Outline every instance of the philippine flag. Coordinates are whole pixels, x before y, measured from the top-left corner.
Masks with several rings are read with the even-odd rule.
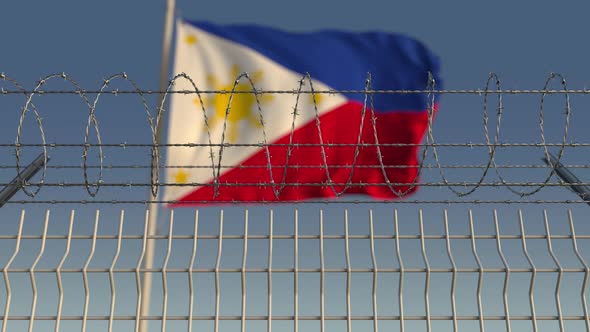
[[[439,61],[422,43],[401,35],[379,32],[353,33],[338,31],[324,31],[309,33],[293,33],[252,25],[221,26],[208,23],[180,20],[177,25],[174,72],[186,74],[190,79],[178,77],[173,86],[174,91],[196,91],[195,86],[201,93],[174,93],[171,97],[168,138],[165,200],[175,205],[199,204],[209,202],[249,202],[290,201],[338,196],[342,194],[363,194],[382,199],[395,198],[415,191],[417,182],[417,146],[422,140],[428,124],[429,93],[365,93],[368,73],[372,76],[370,90],[427,90],[430,72],[440,88]],[[210,91],[231,91],[235,93],[210,93]]]

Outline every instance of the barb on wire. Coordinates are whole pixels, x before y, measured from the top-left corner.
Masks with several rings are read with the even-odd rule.
[[[380,169],[384,182],[370,185],[387,187],[395,197],[407,197],[418,185],[426,187],[446,187],[458,198],[470,196],[480,188],[493,186],[505,188],[521,198],[532,196],[544,188],[557,186],[550,180],[557,169],[540,165],[499,165],[496,160],[498,148],[534,147],[543,149],[546,159],[550,156],[549,148],[557,148],[556,161],[561,164],[566,148],[590,148],[590,142],[568,142],[571,120],[570,95],[588,95],[589,89],[569,89],[563,76],[558,73],[550,73],[542,89],[503,89],[499,76],[491,72],[483,89],[438,90],[433,76],[429,74],[425,90],[375,90],[371,88],[372,76],[368,72],[363,90],[316,90],[311,75],[306,73],[292,90],[262,90],[257,88],[255,82],[247,72],[237,76],[230,90],[201,90],[193,79],[185,73],[176,74],[170,81],[165,91],[144,90],[125,73],[115,74],[104,80],[98,90],[86,90],[66,73],[51,74],[39,80],[31,91],[14,79],[2,73],[0,77],[0,84],[5,83],[8,88],[1,87],[0,95],[22,95],[26,98],[19,117],[15,143],[0,142],[0,148],[15,148],[15,166],[0,165],[0,169],[14,168],[20,175],[22,160],[22,148],[40,148],[46,165],[48,148],[82,148],[82,166],[59,165],[43,166],[41,179],[36,183],[20,182],[20,189],[30,197],[35,197],[43,187],[78,187],[80,183],[47,181],[47,169],[82,169],[83,185],[90,197],[96,197],[101,187],[134,186],[149,186],[155,197],[160,187],[175,186],[213,186],[212,201],[218,196],[221,187],[246,184],[221,183],[221,177],[229,168],[265,168],[268,175],[268,181],[254,185],[271,188],[275,198],[279,199],[284,189],[292,186],[319,185],[330,189],[337,198],[364,184],[353,182],[354,173],[361,169]],[[421,94],[427,97],[427,122],[425,143],[401,143],[381,142],[377,134],[377,120],[372,99],[379,94]],[[479,143],[467,142],[448,143],[438,141],[433,129],[433,118],[439,106],[435,101],[435,97],[442,94],[457,95],[477,95],[482,97],[484,141]],[[137,96],[145,112],[150,131],[151,143],[103,143],[98,120],[99,100],[106,94],[111,95],[128,94]],[[89,110],[84,132],[83,142],[47,143],[41,112],[34,102],[36,97],[49,94],[78,95]],[[197,95],[207,135],[206,143],[158,143],[156,138],[160,135],[157,131],[165,113],[166,98],[174,94]],[[350,93],[363,95],[360,123],[356,142],[344,143],[327,141],[322,134],[317,98],[324,94]],[[501,137],[504,109],[503,99],[505,95],[526,95],[540,95],[539,116],[540,141],[536,142],[503,142]],[[233,97],[244,93],[253,95],[262,137],[261,142],[253,143],[230,142],[226,137]],[[260,97],[263,93],[296,97],[290,116],[291,123],[288,143],[272,143],[266,130],[270,127],[265,118]],[[561,140],[557,144],[546,140],[546,98],[549,94],[563,96],[565,113]],[[294,140],[295,124],[299,117],[300,100],[303,95],[311,98],[318,143],[299,143]],[[208,151],[210,164],[174,165],[162,165],[162,147],[203,148]],[[120,165],[105,165],[103,150],[107,148],[150,148],[150,164]],[[223,125],[219,141],[214,139],[203,97],[212,94],[227,94],[228,100],[223,117]],[[161,170],[171,168],[211,169],[210,183],[195,182],[182,184],[170,183],[160,179]],[[227,149],[235,147],[257,147],[264,151],[267,165],[231,165],[223,162]],[[462,148],[486,148],[488,157],[482,162],[470,165],[454,162],[442,163],[441,147]],[[125,169],[150,169],[150,178],[148,183],[128,183],[105,182],[104,170]],[[383,148],[415,147],[421,150],[416,165],[389,165],[384,162]],[[290,169],[322,168],[326,181],[317,184],[290,183],[287,174]],[[506,180],[503,170],[512,168],[546,168],[548,174],[540,181],[525,180],[517,182]],[[320,165],[305,165],[291,161],[293,150],[302,147],[318,147],[321,159]],[[28,111],[33,112],[42,143],[23,143],[23,126]],[[334,166],[328,163],[328,148],[355,148],[349,162]],[[448,170],[464,168],[482,170],[475,181],[449,181]],[[403,183],[389,180],[387,173],[392,168],[415,170],[413,180]],[[359,155],[362,148],[375,148],[377,162],[373,165],[359,164]],[[441,179],[418,183],[425,169],[437,169]],[[497,97],[495,129],[490,126],[489,99],[493,96]],[[271,162],[275,147],[286,152],[284,164],[276,165]],[[163,94],[162,102],[153,110],[149,107],[146,95]],[[53,90],[47,87],[54,81],[61,81],[71,86],[72,90]],[[88,153],[91,148],[97,148],[98,163],[93,165],[88,163]],[[334,173],[343,169],[349,172],[345,181],[334,181]],[[128,90],[110,88],[116,80],[129,85]],[[175,90],[179,82],[188,83],[191,89]],[[372,130],[371,139],[364,141],[363,130]],[[99,170],[96,179],[90,180],[89,169]],[[549,89],[555,79],[562,86],[558,89]],[[96,143],[90,143],[91,130],[96,136]],[[497,180],[488,179],[493,168]],[[433,163],[427,163],[431,148]],[[247,85],[248,89],[238,88],[239,84]],[[576,165],[580,168],[590,168],[590,165]],[[309,89],[302,88],[308,83]]]

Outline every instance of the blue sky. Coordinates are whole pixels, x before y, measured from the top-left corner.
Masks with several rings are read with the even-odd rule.
[[[338,28],[352,30],[376,29],[408,33],[426,42],[444,59],[445,71],[449,85],[480,85],[489,71],[495,71],[511,81],[514,88],[540,82],[549,71],[559,71],[577,83],[582,83],[587,69],[578,67],[588,56],[588,50],[583,44],[585,14],[588,5],[582,1],[572,1],[565,5],[549,1],[528,2],[496,1],[492,4],[466,1],[412,3],[408,2],[398,3],[372,0],[363,2],[302,1],[287,3],[259,0],[245,2],[219,3],[205,3],[194,1],[178,1],[178,12],[181,16],[223,23],[258,23],[293,30],[311,30],[321,28]],[[4,17],[1,24],[4,44],[2,58],[5,73],[16,72],[26,82],[37,79],[43,73],[59,70],[96,80],[114,72],[124,70],[146,84],[155,84],[158,80],[146,69],[158,65],[164,6],[164,1],[108,1],[82,4],[74,1],[36,2],[32,3],[10,2],[4,6]]]
[[[483,88],[490,72],[498,73],[504,89],[541,89],[550,72],[560,72],[567,80],[569,88],[584,89],[588,83],[588,60],[590,49],[584,42],[584,15],[590,5],[583,2],[572,2],[565,6],[550,1],[532,2],[499,1],[477,4],[470,1],[397,3],[380,1],[350,2],[326,2],[302,1],[287,3],[260,0],[227,4],[177,1],[177,15],[198,20],[207,20],[219,23],[257,23],[290,30],[305,31],[325,28],[355,30],[381,30],[404,33],[422,40],[442,59],[442,74],[448,89],[466,89]],[[125,71],[143,89],[157,89],[162,35],[164,1],[106,1],[83,5],[72,0],[34,3],[11,2],[5,6],[3,19],[0,23],[4,46],[0,58],[1,70],[29,89],[42,77],[52,73],[66,72],[85,89],[97,89],[105,77]],[[440,116],[435,120],[435,135],[438,142],[483,142],[482,111],[482,96],[446,95],[442,100]],[[138,141],[149,139],[149,131],[139,99],[120,97],[111,105],[105,96],[97,111],[103,142]],[[88,111],[79,99],[52,97],[34,101],[40,106],[48,141],[75,141],[81,144]],[[504,142],[540,142],[538,121],[539,95],[504,96],[504,114],[501,138]],[[559,143],[563,132],[564,96],[551,96],[546,99],[544,113],[547,141]],[[572,96],[572,125],[570,129],[570,141],[583,141],[588,138],[581,123],[588,121],[584,96]],[[441,163],[486,163],[488,153],[482,148],[466,152],[460,149],[440,149]],[[525,164],[538,163],[542,153],[541,149],[528,148],[504,150],[496,156],[499,163]],[[18,111],[10,113],[10,120],[2,121],[3,140],[13,143],[18,115]],[[27,115],[24,137],[39,140],[33,116]],[[586,163],[581,149],[569,149],[567,163]],[[490,98],[490,127],[495,126],[495,99]],[[464,180],[466,174],[472,174],[471,182],[477,180],[481,171],[459,173],[454,179]],[[547,172],[543,171],[528,182],[542,181]],[[56,81],[47,88],[72,88]],[[425,179],[435,181],[438,172],[432,172],[432,179],[425,173]],[[448,190],[438,198],[452,198]],[[121,84],[112,88],[128,89],[129,85]],[[155,102],[148,97],[149,107],[153,110]],[[555,81],[550,88],[560,88],[559,82]],[[29,150],[30,155],[34,156],[38,151]]]
[[[550,72],[558,72],[565,76],[569,89],[583,89],[590,86],[590,47],[587,42],[587,19],[590,3],[586,1],[408,1],[400,2],[377,0],[355,1],[322,1],[302,0],[289,2],[266,0],[204,2],[179,0],[176,13],[182,17],[219,23],[256,23],[296,31],[306,31],[326,28],[358,31],[375,29],[408,34],[426,43],[442,59],[442,73],[447,89],[469,89],[484,88],[489,72],[498,73],[504,89],[542,89]],[[30,89],[43,76],[64,71],[86,89],[97,89],[105,77],[124,71],[144,89],[157,89],[165,1],[107,0],[92,2],[54,0],[50,1],[7,1],[2,4],[0,70]],[[434,129],[437,141],[449,143],[483,142],[482,111],[482,95],[444,95]],[[479,227],[491,234],[491,210],[500,207],[500,219],[510,232],[517,233],[515,209],[522,207],[531,217],[530,226],[538,233],[542,233],[541,205],[489,205],[399,205],[403,219],[413,219],[413,224],[406,224],[408,232],[416,232],[417,208],[425,208],[425,220],[432,220],[436,232],[440,233],[440,217],[444,207],[463,222],[456,232],[467,235],[468,229],[464,222],[467,208],[475,208],[476,219],[486,220]],[[97,111],[103,143],[149,142],[149,129],[140,100],[133,96],[105,96]],[[35,101],[40,110],[48,142],[82,143],[88,110],[77,96],[41,96]],[[539,142],[539,95],[505,95],[502,142]],[[14,143],[23,96],[0,96],[0,144]],[[568,142],[590,142],[586,124],[590,121],[588,96],[571,96],[572,116]],[[564,114],[564,96],[548,96],[544,112],[547,141],[558,144],[563,134]],[[101,207],[106,222],[101,227],[102,232],[115,233],[119,208],[130,209],[129,218],[138,222],[128,222],[126,231],[140,233],[144,206],[107,205]],[[78,217],[89,222],[76,226],[79,234],[88,234],[91,230],[90,222],[97,206],[87,205],[49,206],[56,221],[54,232],[64,234],[70,207],[80,210]],[[486,164],[487,150],[462,148],[440,148],[441,164]],[[542,148],[502,148],[496,157],[499,164],[541,164]],[[128,163],[147,165],[149,160],[147,149],[105,149],[105,164]],[[98,199],[146,199],[147,187],[134,188],[101,188]],[[83,188],[42,188],[39,199],[91,199]],[[551,205],[555,211],[550,213],[552,220],[565,220],[565,209],[573,208],[582,232],[588,234],[587,205]],[[81,149],[51,151],[53,165],[81,165]],[[546,178],[546,170],[536,171],[502,170],[508,181],[538,182]],[[135,172],[105,172],[105,182],[128,181],[145,182],[149,173],[145,169]],[[470,197],[474,199],[515,200],[520,198],[504,188],[480,190]],[[425,187],[412,199],[435,200],[457,200],[448,189]],[[49,169],[48,181],[80,182],[84,179],[80,170],[61,170]],[[45,205],[26,205],[31,221],[28,231],[39,235]],[[565,163],[589,165],[587,148],[566,148]],[[577,199],[574,195],[562,188],[545,189],[531,199]],[[20,204],[3,207],[2,215],[11,221],[0,233],[14,234]],[[449,181],[477,181],[482,170],[449,170]],[[391,206],[366,204],[360,206],[348,205],[360,214],[373,207],[379,219],[390,220]],[[25,142],[40,143],[34,118],[28,113],[24,127]],[[0,165],[14,165],[13,148],[1,147]],[[440,182],[440,177],[436,169],[424,173],[423,182]],[[337,220],[341,220],[341,205],[323,206]],[[204,214],[214,230],[217,209],[204,209]],[[241,220],[242,208],[228,208],[227,216]],[[495,124],[495,98],[491,98],[489,107],[492,129]],[[1,169],[2,182],[13,177],[15,169]],[[25,162],[38,154],[39,150],[28,148],[23,153]],[[582,178],[590,182],[590,173],[584,168],[575,171]],[[251,207],[255,214],[265,215],[269,207]],[[309,216],[316,215],[317,206],[302,207]],[[89,152],[89,162],[97,165],[96,149]],[[293,208],[283,206],[276,212],[288,215]],[[179,234],[190,232],[190,222],[182,225]],[[72,88],[56,81],[50,88]],[[150,96],[147,103],[153,111],[155,100]],[[565,223],[558,224],[557,229],[567,233]],[[495,181],[498,177],[492,172],[486,180]],[[117,83],[114,88],[127,89],[128,85]],[[90,170],[91,181],[96,179],[96,170]],[[13,199],[28,199],[22,192]],[[556,80],[550,87],[561,88]],[[434,162],[431,151],[427,162]],[[12,242],[2,245],[12,249]],[[29,286],[23,281],[23,289]]]

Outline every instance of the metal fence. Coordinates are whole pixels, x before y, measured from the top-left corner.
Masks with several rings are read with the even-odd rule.
[[[320,330],[324,331],[349,330],[477,330],[583,330],[588,328],[587,286],[589,273],[590,233],[578,234],[571,212],[557,219],[567,225],[566,229],[556,221],[550,225],[546,211],[531,228],[520,211],[511,223],[500,223],[497,210],[487,217],[474,217],[471,210],[462,218],[450,218],[446,210],[437,218],[424,218],[422,210],[412,218],[407,212],[402,217],[396,209],[377,218],[371,210],[355,214],[352,221],[347,210],[329,213],[329,219],[321,209],[316,217],[309,210],[304,221],[297,211],[280,213],[280,221],[271,209],[265,219],[261,212],[252,221],[247,210],[242,214],[233,211],[228,218],[222,210],[219,215],[200,218],[198,212],[188,220],[181,220],[170,213],[164,234],[147,236],[147,217],[142,232],[124,231],[125,224],[132,223],[122,210],[112,233],[99,232],[99,225],[106,222],[97,211],[94,220],[79,220],[72,211],[70,220],[56,227],[67,232],[51,232],[52,218],[46,212],[41,233],[27,233],[22,230],[27,222],[34,223],[23,212],[19,221],[11,221],[17,232],[2,234],[4,291],[1,317],[3,330],[128,330],[139,328],[140,319],[150,321],[157,330]],[[142,277],[147,273],[154,275],[152,309],[141,317]],[[148,239],[154,239],[159,257],[152,268],[142,268]],[[74,224],[92,224],[93,232],[75,233]],[[578,220],[585,231],[587,220]]]
[[[420,190],[410,198],[382,200],[346,195],[333,199],[258,205],[234,204],[162,211],[158,219],[158,232],[148,232],[149,204],[170,202],[145,197],[171,185],[159,176],[166,167],[164,146],[156,141],[165,103],[150,108],[158,95],[187,94],[275,94],[277,98],[299,98],[332,94],[340,92],[303,90],[302,80],[292,91],[224,91],[173,91],[174,81],[191,79],[179,74],[166,91],[143,90],[125,74],[113,75],[97,90],[85,90],[66,74],[49,75],[30,90],[4,74],[0,75],[0,105],[4,118],[0,123],[0,177],[9,180],[35,155],[51,156],[39,179],[21,183],[21,191],[2,208],[0,228],[0,264],[3,276],[0,298],[1,331],[122,331],[133,330],[294,331],[456,331],[460,330],[539,331],[590,331],[590,318],[587,305],[590,245],[587,199],[566,191],[572,186],[556,176],[556,169],[540,161],[551,152],[582,179],[576,186],[582,187],[588,175],[586,113],[573,111],[586,108],[589,90],[568,88],[562,76],[552,73],[540,90],[501,89],[499,78],[492,73],[483,89],[437,90],[433,83],[426,91],[374,91],[370,87],[354,92],[364,95],[368,112],[372,95],[416,93],[442,97],[436,120],[430,104],[428,128],[419,155]],[[220,158],[216,164],[180,166],[221,169],[226,167]],[[210,148],[222,149],[240,145],[222,142]],[[383,162],[362,167],[388,168]],[[287,183],[261,183],[261,186],[291,185]],[[335,147],[338,142],[324,142],[325,147]],[[247,80],[247,73],[235,80]],[[518,112],[506,111],[512,105]]]

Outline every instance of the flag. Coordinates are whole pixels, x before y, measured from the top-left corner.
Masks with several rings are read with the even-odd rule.
[[[236,202],[289,201],[338,196],[342,194],[362,194],[385,200],[415,191],[417,180],[417,144],[421,142],[428,124],[428,93],[365,93],[365,89],[378,90],[426,90],[430,72],[440,88],[439,59],[417,40],[401,35],[382,32],[355,33],[331,30],[307,33],[294,33],[253,25],[222,26],[209,23],[178,20],[177,27],[174,66],[175,74],[186,73],[174,81],[173,90],[184,92],[171,94],[168,137],[165,201],[173,201],[172,205],[209,202]],[[235,93],[206,93],[231,90]],[[370,72],[370,88],[366,85]]]

